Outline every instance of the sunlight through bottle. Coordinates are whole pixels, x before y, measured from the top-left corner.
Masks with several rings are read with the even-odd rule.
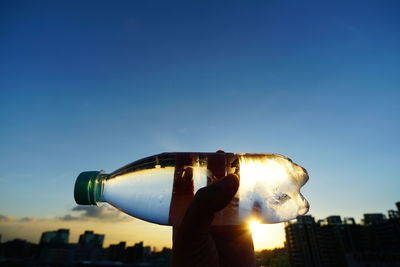
[[[76,179],[74,194],[76,203],[83,205],[96,205],[100,202],[105,202],[130,215],[151,222],[164,225],[178,225],[197,191],[229,174],[234,173],[238,175],[240,180],[240,186],[235,196],[227,207],[215,214],[213,225],[231,225],[247,223],[250,219],[255,218],[262,223],[277,223],[293,219],[297,216],[305,214],[310,206],[300,192],[300,188],[308,181],[308,175],[306,170],[282,155],[274,154],[228,153],[221,152],[210,153],[178,152],[180,153],[164,153],[145,158],[129,164],[109,174],[97,171],[83,172]]]

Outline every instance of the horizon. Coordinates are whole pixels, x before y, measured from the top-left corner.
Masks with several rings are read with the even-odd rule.
[[[400,130],[400,66],[399,1],[339,1],[324,3],[314,0],[305,3],[296,1],[284,2],[271,0],[245,3],[227,1],[194,3],[179,1],[167,2],[117,2],[43,1],[39,4],[27,1],[2,1],[0,11],[0,148],[0,234],[26,239],[44,229],[58,225],[65,225],[75,232],[95,226],[113,241],[122,237],[139,238],[156,246],[171,243],[172,229],[133,219],[112,208],[87,209],[76,205],[73,195],[74,182],[79,173],[86,170],[103,170],[110,172],[133,161],[166,151],[218,151],[252,153],[277,153],[288,157],[308,171],[310,178],[301,191],[310,204],[309,214],[322,219],[335,213],[360,220],[364,212],[384,213],[398,201],[400,148],[399,136]],[[283,225],[261,232],[258,248],[280,246],[284,241]]]
[[[6,235],[4,239],[4,233],[0,231],[0,236],[2,236],[1,242],[11,241],[17,239],[21,239],[39,245],[41,236],[44,232],[51,231],[56,231],[60,229],[68,229],[70,234],[69,243],[74,244],[78,243],[80,235],[87,231],[92,231],[96,234],[105,235],[103,247],[107,247],[113,244],[117,244],[120,242],[126,242],[127,246],[135,244],[139,242],[143,242],[145,246],[149,246],[153,249],[154,247],[158,251],[164,247],[168,248],[172,248],[172,241],[166,241],[172,232],[169,226],[158,226],[164,230],[157,232],[160,234],[166,234],[166,238],[164,237],[164,243],[157,243],[157,245],[149,243],[147,245],[147,241],[138,239],[134,241],[133,239],[122,239],[118,241],[116,237],[112,237],[110,242],[107,238],[108,234],[104,232],[100,232],[91,228],[89,229],[81,230],[85,227],[79,227],[80,230],[72,230],[68,227],[58,226],[53,229],[48,229],[27,238],[14,237]],[[279,229],[284,227],[285,223],[269,224],[258,224],[252,226],[251,229],[256,228],[256,231],[253,231],[253,239],[255,251],[269,250],[279,248],[285,248],[284,243],[286,239],[284,235],[283,237],[282,243],[278,245],[269,243],[266,243],[262,236],[270,234],[276,235],[277,231],[279,237]],[[153,228],[155,224],[150,223],[124,215],[129,223],[129,224],[137,220],[141,226],[149,226]],[[302,216],[312,216],[318,221],[327,219],[330,216],[340,216],[340,218],[356,218],[353,216],[349,216],[345,217],[337,214],[332,214],[325,218],[317,218],[308,213]],[[13,220],[21,223],[27,222],[27,218],[8,218],[8,221],[3,220],[3,222],[9,222]],[[388,218],[387,214],[383,212],[364,212],[362,215],[376,213],[383,214],[387,218]],[[363,225],[363,219],[357,220],[355,219],[355,223],[358,224]],[[295,222],[297,218],[287,222]],[[398,200],[393,206],[400,202]],[[104,229],[102,226],[100,229]],[[76,239],[76,242],[72,241]]]

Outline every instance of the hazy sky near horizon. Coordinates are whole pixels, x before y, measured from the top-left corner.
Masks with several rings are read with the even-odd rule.
[[[81,171],[102,169],[110,172],[129,162],[154,154],[171,151],[215,151],[277,153],[288,156],[308,170],[311,178],[302,191],[311,204],[310,214],[319,219],[334,214],[359,218],[366,212],[387,212],[399,200],[400,140],[400,3],[396,1],[206,1],[197,2],[177,1],[118,1],[1,1],[0,8],[0,231],[4,238],[22,237],[22,228],[27,232],[35,225],[48,221],[48,231],[59,225],[73,228],[77,223],[89,227],[97,220],[81,218],[109,218],[111,210],[95,213],[74,208],[73,188],[76,177]],[[105,220],[110,238],[120,222]],[[159,228],[150,225],[149,238]]]

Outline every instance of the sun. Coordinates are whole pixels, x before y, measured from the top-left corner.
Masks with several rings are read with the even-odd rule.
[[[261,224],[257,219],[253,219],[248,222],[249,227],[251,231],[255,250],[270,249],[278,247],[283,247],[284,243],[284,227],[283,223],[275,224]]]
[[[263,232],[262,228],[262,224],[257,220],[256,219],[252,219],[249,223],[249,227],[250,227],[252,233],[253,239],[254,241],[255,236],[259,236]]]

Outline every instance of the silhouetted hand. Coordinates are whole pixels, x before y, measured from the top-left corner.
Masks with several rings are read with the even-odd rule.
[[[231,174],[212,184],[199,190],[187,210],[180,226],[174,228],[174,236],[172,262],[172,267],[192,267],[196,266],[219,267],[251,267],[256,266],[254,250],[251,232],[247,226],[211,226],[214,217],[214,213],[222,209],[227,206],[238,190],[239,182],[237,175]]]

